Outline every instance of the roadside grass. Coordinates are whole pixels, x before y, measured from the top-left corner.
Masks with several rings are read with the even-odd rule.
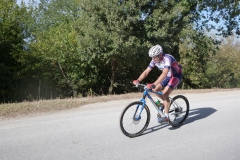
[[[105,102],[113,100],[130,99],[134,99],[138,100],[142,97],[142,93],[140,92],[135,92],[137,93],[132,93],[117,95],[97,96],[80,98],[62,99],[46,100],[42,100],[30,102],[10,103],[8,103],[0,104],[0,120],[5,119],[17,117],[32,115],[38,113],[42,113],[59,111],[68,109],[77,108],[87,104],[97,103],[101,102]],[[183,94],[183,95],[187,93],[194,94],[214,92],[220,92],[229,91],[240,90],[240,88],[236,88],[232,89],[209,89],[187,90],[175,90],[171,95],[173,96],[179,94]]]
[[[138,98],[142,95],[138,93],[128,93],[130,94],[118,95],[114,95],[102,96],[92,97],[76,98],[62,99],[46,100],[42,100],[30,102],[9,103],[0,104],[0,119],[4,119],[30,115],[36,113],[42,113],[54,111],[58,111],[75,108],[80,107],[84,105],[89,104],[101,102],[105,102],[113,100],[127,99],[136,97],[137,98]]]

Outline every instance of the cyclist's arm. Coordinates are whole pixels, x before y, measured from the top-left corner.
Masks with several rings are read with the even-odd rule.
[[[153,68],[147,67],[146,70],[143,71],[141,75],[140,75],[138,79],[140,82],[149,74],[152,69]]]

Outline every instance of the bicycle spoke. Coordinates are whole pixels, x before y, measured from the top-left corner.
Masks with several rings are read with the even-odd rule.
[[[169,123],[173,126],[178,126],[182,124],[186,119],[188,115],[189,111],[189,104],[187,99],[185,99],[187,98],[181,95],[179,95],[173,98],[170,106],[169,115],[170,122]]]

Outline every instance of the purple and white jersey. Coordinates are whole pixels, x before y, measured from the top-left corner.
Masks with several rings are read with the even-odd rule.
[[[176,60],[172,55],[168,54],[164,54],[163,57],[162,61],[161,62],[157,62],[153,60],[150,63],[148,67],[153,68],[156,66],[159,70],[163,70],[164,68],[168,68],[169,70],[168,75],[167,73],[167,77],[178,77],[178,75],[182,73],[182,72],[181,68]]]

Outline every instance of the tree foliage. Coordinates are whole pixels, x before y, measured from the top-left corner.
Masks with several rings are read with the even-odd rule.
[[[11,101],[15,96],[15,89],[19,86],[19,82],[21,78],[21,74],[20,73],[22,68],[21,64],[18,60],[21,55],[25,43],[24,40],[25,36],[24,31],[25,26],[24,25],[24,16],[26,13],[26,8],[22,7],[21,9],[14,0],[5,1],[1,0],[0,7],[0,56],[1,54],[0,63],[0,101]]]
[[[196,20],[198,25],[197,25],[199,30],[203,30],[207,29],[209,31],[215,30],[216,33],[224,37],[234,34],[234,32],[240,35],[240,1],[236,0],[201,0],[196,11],[197,15],[195,19]]]
[[[224,40],[221,46],[219,46],[219,51],[215,54],[210,56],[208,63],[207,75],[210,80],[209,87],[227,88],[238,87],[240,86],[239,84],[240,72],[240,68],[238,64],[240,60],[240,48],[239,41],[240,40],[236,39],[236,35],[233,35]]]
[[[208,88],[209,80],[206,71],[208,67],[207,63],[208,65],[210,55],[214,55],[215,54],[217,50],[216,45],[215,45],[213,40],[205,35],[202,34],[192,29],[193,28],[191,26],[187,28],[182,30],[181,35],[182,33],[182,38],[181,42],[179,46],[180,47],[180,51],[179,51],[181,59],[180,63],[181,63],[184,69],[183,71],[184,73],[183,77],[184,81],[184,85],[189,86],[186,88]]]
[[[80,52],[94,70],[96,76],[91,77],[94,80],[98,80],[94,83],[99,84],[99,78],[104,81],[100,87],[109,86],[108,93],[112,95],[114,87],[120,86],[124,87],[131,72],[130,68],[138,64],[141,56],[143,56],[146,47],[144,34],[143,24],[140,19],[141,14],[140,12],[141,6],[145,5],[149,1],[141,1],[137,2],[132,0],[128,1],[122,1],[118,3],[114,1],[110,1],[107,3],[102,0],[95,1],[80,1],[80,7],[82,11],[77,26],[80,48]]]
[[[219,47],[219,42],[205,34],[215,29],[219,35],[225,37],[234,33],[239,34],[239,12],[240,6],[239,1],[223,1],[213,0],[207,1],[185,0],[180,1],[172,0],[163,1],[149,0],[119,0],[115,1],[107,0],[42,0],[38,4],[33,0],[26,6],[23,2],[19,7],[14,0],[1,2],[0,24],[1,28],[0,39],[1,54],[0,67],[0,84],[1,94],[0,101],[25,99],[29,100],[45,98],[86,96],[88,91],[98,94],[105,94],[122,93],[134,91],[129,82],[136,78],[147,66],[150,61],[147,52],[152,45],[158,44],[162,45],[166,53],[173,54],[182,65],[184,70],[183,88],[239,87],[239,68],[237,64],[239,60],[239,51],[237,45],[229,45],[234,42],[225,43]],[[153,73],[146,78],[144,82],[153,82],[161,72],[153,69]],[[213,22],[219,23],[215,26]]]

